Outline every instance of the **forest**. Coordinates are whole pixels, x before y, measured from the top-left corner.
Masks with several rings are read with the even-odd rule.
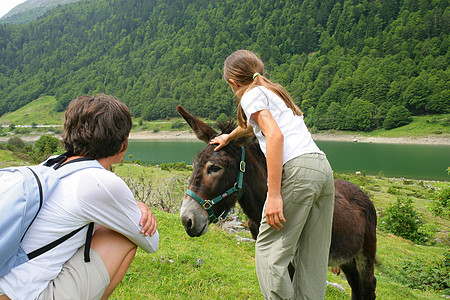
[[[115,95],[129,106],[134,117],[149,120],[169,118],[176,115],[175,106],[179,104],[198,116],[216,119],[221,116],[235,116],[235,97],[222,77],[223,62],[228,55],[238,49],[248,49],[258,54],[265,63],[265,76],[285,86],[305,115],[307,124],[318,129],[362,130],[367,131],[382,127],[389,129],[408,123],[414,115],[450,113],[449,33],[450,21],[450,8],[447,0],[316,0],[291,1],[275,0],[224,1],[212,0],[83,0],[47,12],[37,20],[23,25],[0,25],[0,115],[16,110],[43,95],[54,95],[58,101],[57,110],[63,111],[72,99],[84,94],[106,93]]]

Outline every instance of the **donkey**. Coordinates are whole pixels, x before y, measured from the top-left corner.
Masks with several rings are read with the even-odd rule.
[[[257,237],[267,191],[267,174],[265,158],[253,134],[232,142],[218,151],[214,151],[215,145],[210,145],[209,141],[219,134],[211,127],[189,113],[181,106],[177,106],[178,113],[183,117],[193,130],[197,138],[205,142],[207,146],[198,153],[193,162],[194,168],[186,194],[183,198],[180,214],[181,221],[188,235],[192,237],[200,236],[206,233],[210,223],[218,220],[220,216],[224,217],[231,208],[238,202],[247,216],[249,229],[254,239]],[[343,271],[352,290],[352,299],[375,299],[376,280],[374,276],[374,268],[376,249],[376,228],[377,218],[374,206],[368,196],[358,187],[354,184],[343,180],[335,180],[335,200],[329,261],[329,266],[337,266]],[[236,126],[236,122],[230,121],[219,125],[222,133],[230,133]],[[293,274],[293,268],[290,264],[290,273]]]

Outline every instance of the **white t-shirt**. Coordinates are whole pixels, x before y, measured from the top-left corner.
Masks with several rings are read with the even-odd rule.
[[[253,113],[263,110],[267,110],[271,113],[282,133],[284,137],[283,160],[283,164],[297,156],[309,153],[319,153],[324,154],[317,146],[313,140],[305,124],[302,116],[296,116],[280,97],[270,90],[263,86],[258,86],[244,93],[241,99],[241,105],[247,117],[247,119],[252,126],[262,151],[266,156],[266,139],[256,121],[251,117]]]
[[[91,168],[79,171],[61,179],[28,231],[22,243],[22,248],[28,253],[52,242],[76,229],[93,222],[112,229],[124,235],[137,245],[147,252],[153,252],[158,249],[159,239],[159,233],[147,237],[140,233],[140,228],[139,224],[142,214],[137,205],[132,193],[123,180],[111,172],[104,169]],[[60,272],[63,264],[73,256],[77,250],[85,244],[87,226],[78,233],[53,249],[23,264],[16,267],[0,279],[0,290],[14,300],[19,299],[35,299]]]

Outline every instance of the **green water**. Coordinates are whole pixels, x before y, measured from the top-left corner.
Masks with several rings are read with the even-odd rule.
[[[384,176],[421,179],[444,180],[449,181],[450,177],[446,170],[450,165],[450,146],[432,145],[377,144],[369,143],[333,142],[317,141],[318,146],[326,153],[334,171],[342,173],[353,173],[359,171],[364,171],[369,175],[378,175],[381,171]],[[131,154],[133,160],[138,159],[142,162],[156,164],[183,161],[190,164],[198,151],[206,145],[202,142],[192,141],[152,141],[130,140],[126,158]]]

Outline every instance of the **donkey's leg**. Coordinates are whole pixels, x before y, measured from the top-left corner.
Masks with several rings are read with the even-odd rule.
[[[374,276],[375,251],[375,244],[372,244],[372,247],[366,248],[364,249],[364,253],[361,255],[358,266],[358,270],[360,275],[362,291],[361,292],[364,299],[372,300],[376,298],[375,292],[376,286],[376,279]]]
[[[377,237],[376,236],[376,225],[377,221],[376,212],[371,202],[366,202],[369,204],[367,210],[367,214],[366,221],[367,219],[364,241],[364,243],[361,254],[356,256],[358,265],[357,266],[360,275],[361,283],[361,292],[364,299],[372,300],[376,298],[375,292],[376,284],[376,280],[374,276],[374,268],[376,252]]]
[[[259,233],[259,223],[254,222],[252,219],[248,218],[247,225],[250,232],[254,240],[256,241],[257,237]]]
[[[361,287],[361,283],[360,276],[358,271],[356,261],[354,257],[353,259],[344,264],[339,266],[344,273],[352,291],[351,294],[351,299],[354,300],[363,300]]]

